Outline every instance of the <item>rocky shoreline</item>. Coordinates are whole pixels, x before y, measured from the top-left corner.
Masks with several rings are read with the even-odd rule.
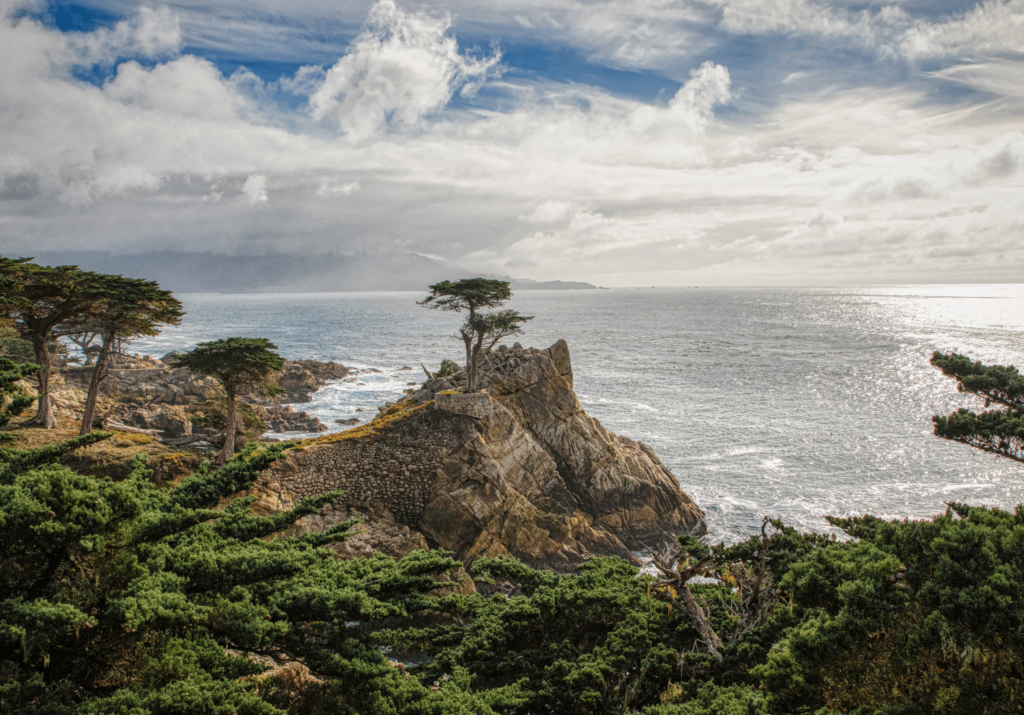
[[[307,441],[275,465],[251,492],[258,498],[256,509],[265,515],[290,508],[301,499],[339,488],[346,493],[338,502],[295,524],[293,531],[317,531],[357,516],[361,522],[352,538],[334,547],[341,558],[377,551],[399,557],[421,548],[445,548],[467,563],[482,556],[512,555],[531,565],[565,572],[596,555],[616,555],[635,562],[634,551],[668,546],[679,533],[705,534],[704,512],[680,489],[678,481],[648,445],[612,433],[584,411],[574,392],[571,356],[564,340],[545,349],[502,346],[480,357],[480,392],[464,395],[466,371],[449,360],[422,385],[414,384],[399,401],[385,405],[371,422]],[[103,381],[97,413],[108,428],[142,431],[175,448],[202,452],[214,448],[218,436],[203,417],[222,395],[215,380],[168,368],[162,359],[123,360]],[[284,391],[275,396],[243,395],[249,414],[271,432],[328,432],[321,420],[297,409],[331,381],[358,380],[359,373],[340,364],[289,360],[274,380]],[[54,405],[59,417],[78,420],[92,368],[65,368],[55,382]]]
[[[193,417],[212,401],[222,397],[222,391],[214,378],[194,375],[187,370],[170,368],[164,363],[173,353],[161,359],[123,358],[115,368],[108,370],[100,388],[97,413],[98,425],[119,425],[149,431],[163,441],[180,445],[192,443],[203,449],[216,437],[216,431],[195,426]],[[326,432],[329,428],[316,417],[294,409],[291,405],[309,402],[314,394],[332,381],[345,379],[351,371],[347,367],[331,362],[325,363],[309,360],[285,361],[284,369],[274,376],[274,383],[284,390],[273,397],[248,392],[239,397],[251,407],[252,414],[274,432]],[[53,404],[58,417],[79,421],[93,370],[92,366],[64,368],[54,381]]]

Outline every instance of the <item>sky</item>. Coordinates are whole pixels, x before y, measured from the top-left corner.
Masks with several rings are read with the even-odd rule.
[[[228,255],[413,253],[452,261],[478,272],[539,280],[581,280],[603,285],[804,285],[1019,282],[1024,278],[1024,0],[855,2],[851,0],[498,0],[427,2],[408,0],[192,0],[147,4],[118,0],[84,0],[79,3],[0,0],[0,254],[61,251],[202,251]]]

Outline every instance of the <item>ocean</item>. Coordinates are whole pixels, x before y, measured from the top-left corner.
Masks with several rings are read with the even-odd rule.
[[[649,443],[678,478],[683,489],[707,511],[711,542],[736,540],[758,529],[763,515],[777,516],[798,529],[832,532],[823,516],[872,514],[887,518],[923,518],[942,512],[948,500],[1011,508],[1024,500],[1024,466],[933,437],[931,415],[979,405],[928,363],[933,350],[959,351],[988,363],[1024,364],[1024,285],[948,285],[853,288],[642,288],[580,291],[519,292],[508,305],[533,318],[519,342],[543,348],[563,337],[571,349],[576,391],[586,410],[614,432]],[[425,378],[420,364],[434,371],[445,357],[464,362],[461,344],[452,338],[461,317],[417,306],[418,293],[396,292],[316,294],[180,294],[187,314],[182,324],[133,345],[131,350],[158,357],[172,350],[187,350],[197,342],[231,336],[267,337],[287,359],[333,360],[358,369],[355,379],[327,386],[302,408],[340,431],[335,419],[371,417],[379,406]]]

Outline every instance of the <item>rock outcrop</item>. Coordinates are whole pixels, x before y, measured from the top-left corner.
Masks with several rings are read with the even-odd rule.
[[[703,534],[706,530],[702,511],[684,494],[668,469],[646,445],[613,434],[584,412],[573,390],[570,351],[563,340],[545,350],[512,349],[488,354],[482,367],[484,391],[473,395],[444,394],[459,384],[460,374],[430,380],[424,387],[389,406],[370,424],[311,442],[279,463],[255,489],[264,501],[285,507],[298,499],[334,489],[345,489],[344,501],[332,508],[346,510],[386,509],[393,521],[423,535],[431,545],[451,550],[464,560],[508,554],[534,565],[565,571],[592,555],[618,555],[632,559],[631,550],[665,545],[679,533]],[[319,529],[318,517],[307,517],[302,528]]]
[[[189,370],[168,368],[161,359],[122,359],[116,367],[109,369],[101,384],[98,417],[109,417],[128,426],[161,430],[163,438],[180,440],[193,434],[187,418],[204,402],[223,394],[215,378],[192,374]],[[284,391],[272,397],[255,393],[240,394],[241,400],[254,406],[257,416],[267,424],[268,430],[276,432],[325,432],[329,429],[317,418],[300,411],[295,411],[286,403],[305,403],[330,380],[342,380],[349,372],[348,368],[333,362],[323,363],[310,360],[286,361],[283,369],[272,378]],[[94,367],[73,367],[62,371],[63,380],[55,382],[62,392],[55,394],[55,408],[68,419],[80,419],[86,392]],[[168,361],[174,353],[164,356]]]

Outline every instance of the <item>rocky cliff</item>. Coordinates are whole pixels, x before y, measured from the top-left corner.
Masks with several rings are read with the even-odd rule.
[[[369,425],[311,441],[277,465],[255,490],[267,512],[287,507],[299,498],[338,488],[346,491],[343,501],[300,524],[300,528],[319,529],[348,517],[354,508],[367,515],[363,542],[375,532],[389,535],[381,550],[400,553],[422,537],[431,545],[454,551],[462,560],[509,554],[535,566],[566,570],[592,555],[618,555],[632,559],[631,550],[663,545],[682,532],[701,534],[706,530],[702,512],[681,489],[673,475],[647,445],[612,434],[583,410],[573,390],[570,354],[564,340],[544,350],[518,348],[489,353],[482,365],[484,391],[469,396],[456,392],[462,374],[432,378],[423,388],[388,407]],[[406,540],[394,540],[402,526],[409,529]]]

